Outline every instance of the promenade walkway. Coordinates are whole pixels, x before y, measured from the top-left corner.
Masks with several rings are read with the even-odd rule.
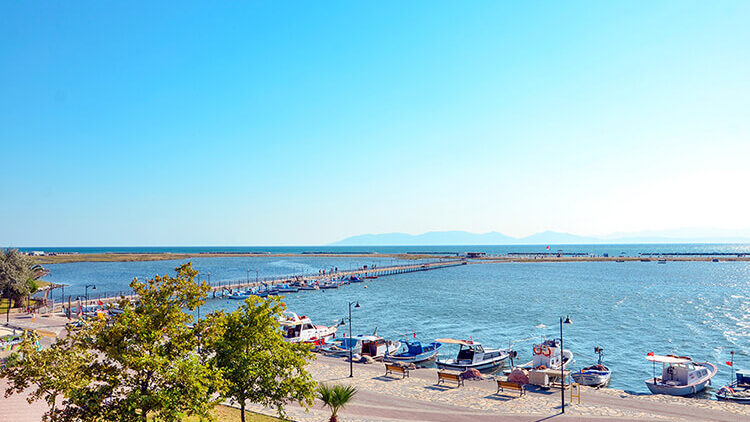
[[[457,388],[436,386],[437,377],[435,369],[421,369],[411,372],[410,378],[384,377],[383,363],[354,365],[354,378],[349,378],[349,365],[345,360],[319,356],[309,369],[318,382],[353,384],[359,391],[353,403],[340,412],[340,421],[384,422],[388,421],[483,422],[488,421],[620,421],[624,420],[653,421],[731,421],[750,420],[750,406],[701,399],[629,394],[615,389],[595,389],[584,387],[581,404],[568,405],[564,416],[560,412],[560,390],[531,390],[525,397],[518,398],[517,393],[495,396],[496,385],[492,380],[466,382],[464,387]],[[301,422],[326,420],[328,412],[319,402],[308,412],[297,406],[291,405],[287,410],[293,420]],[[273,410],[251,405],[251,410],[273,415]]]

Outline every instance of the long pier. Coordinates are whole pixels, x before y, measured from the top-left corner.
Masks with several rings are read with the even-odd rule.
[[[334,278],[351,277],[381,277],[460,266],[469,263],[464,259],[452,259],[427,262],[419,262],[401,265],[394,265],[381,267],[375,266],[364,266],[359,268],[318,274],[296,275],[285,275],[281,276],[239,280],[225,280],[208,283],[211,289],[209,293],[210,298],[222,297],[233,290],[251,288],[264,285],[269,286],[291,283],[296,281],[303,282],[312,282]],[[131,290],[125,291],[94,293],[89,294],[88,299],[81,298],[81,302],[84,306],[100,303],[112,303],[123,299],[135,300],[138,296]],[[68,300],[64,303],[54,303],[55,310],[61,310],[63,306],[67,307]],[[69,297],[71,306],[77,306],[77,298]]]

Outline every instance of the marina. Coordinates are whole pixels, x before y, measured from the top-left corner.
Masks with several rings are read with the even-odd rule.
[[[650,392],[642,381],[653,374],[643,357],[666,339],[670,347],[665,351],[678,355],[688,355],[711,362],[724,362],[729,350],[737,350],[738,359],[748,360],[747,299],[750,291],[744,281],[750,277],[750,269],[745,262],[727,262],[718,267],[712,262],[677,262],[665,266],[631,261],[622,263],[592,262],[558,263],[484,263],[450,266],[433,271],[414,271],[347,284],[336,284],[336,289],[324,290],[313,284],[300,283],[297,292],[281,294],[289,310],[308,317],[317,325],[334,326],[346,317],[346,302],[359,301],[362,307],[353,311],[353,335],[370,335],[375,329],[386,339],[397,340],[405,330],[414,331],[424,345],[442,338],[467,339],[517,352],[514,365],[532,360],[535,346],[542,340],[557,338],[557,317],[562,313],[571,315],[572,324],[565,326],[565,346],[576,358],[569,368],[573,373],[598,361],[595,346],[607,349],[606,367],[610,372],[610,386],[641,394]],[[305,266],[317,278],[318,268],[371,266],[373,261],[308,257],[284,259],[252,258],[262,277],[276,270]],[[162,272],[155,267],[170,268],[177,263],[160,261],[148,263],[82,263],[53,265],[51,276],[57,282],[76,283],[76,278],[63,269],[72,265],[79,278],[91,280],[85,269],[90,268],[98,274],[117,272],[106,268],[151,267],[141,271]],[[196,268],[220,284],[251,265],[241,258],[195,258]],[[217,309],[231,310],[243,301],[217,295],[200,308],[201,315]],[[533,288],[560,292],[558,301],[531,301],[523,292]],[[732,375],[728,366],[720,364],[713,384],[726,383]],[[442,346],[435,360],[456,359],[457,348]],[[717,385],[697,394],[701,398],[714,398]],[[460,301],[448,298],[458,287],[463,291]],[[677,318],[673,315],[687,305],[692,311]],[[387,261],[375,262],[376,267],[391,268]],[[585,303],[580,300],[580,292],[597,293],[587,295]],[[102,290],[108,285],[101,277],[97,282]],[[74,284],[65,289],[76,291]]]

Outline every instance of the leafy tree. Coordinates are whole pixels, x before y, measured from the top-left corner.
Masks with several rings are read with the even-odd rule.
[[[32,401],[41,397],[52,401],[58,391],[64,393],[64,409],[52,410],[46,415],[50,421],[179,421],[185,415],[195,415],[203,419],[211,419],[210,411],[218,400],[217,390],[219,383],[208,365],[197,351],[200,344],[199,328],[190,326],[193,317],[183,310],[193,310],[204,302],[209,285],[195,283],[196,272],[189,263],[176,268],[176,276],[158,276],[144,282],[135,279],[130,285],[141,300],[138,307],[125,300],[119,302],[123,312],[115,318],[99,317],[89,322],[78,332],[70,333],[65,343],[46,351],[38,352],[28,351],[26,367],[36,361],[45,366],[55,355],[75,367],[74,376],[81,378],[80,382],[70,382],[70,374],[61,370],[48,373],[50,385],[49,392],[30,397]],[[21,391],[25,385],[25,379],[36,380],[38,375],[26,368],[26,377],[18,376],[10,380],[15,391]],[[201,328],[211,331],[211,326]]]
[[[10,382],[5,392],[5,397],[24,392],[28,387],[33,389],[28,398],[29,403],[42,399],[51,407],[44,420],[55,420],[57,416],[56,404],[58,397],[64,397],[65,393],[72,389],[84,387],[89,381],[82,370],[85,363],[90,360],[91,356],[84,352],[76,354],[71,352],[67,339],[60,339],[50,348],[39,350],[38,345],[38,335],[31,331],[25,331],[23,340],[16,352],[11,355],[6,369],[0,372],[0,378],[7,378]]]
[[[220,311],[209,315],[204,323],[220,328],[217,335],[208,341],[209,347],[204,351],[215,368],[221,373],[225,383],[224,394],[239,403],[241,410],[241,420],[245,422],[245,406],[247,401],[277,408],[279,416],[284,417],[284,404],[292,400],[303,406],[310,406],[313,402],[316,384],[305,368],[309,360],[313,358],[309,345],[300,343],[290,343],[283,340],[278,321],[282,314],[284,307],[277,297],[264,300],[253,296],[245,301],[243,305],[233,312],[227,313]]]
[[[20,252],[16,249],[5,249],[0,254],[0,286],[4,297],[8,298],[14,302],[16,307],[23,306],[24,299],[36,290],[36,281],[45,274],[45,270],[37,265],[30,257]]]
[[[343,408],[353,399],[357,392],[356,387],[344,385],[329,385],[323,384],[318,387],[319,397],[323,404],[331,409],[332,414],[329,420],[331,422],[338,422],[337,414],[339,410]]]

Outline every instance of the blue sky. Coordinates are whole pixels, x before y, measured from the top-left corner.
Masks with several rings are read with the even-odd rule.
[[[0,245],[139,245],[320,244],[357,234],[398,231],[416,233],[434,230],[500,231],[517,237],[548,229],[586,235],[692,227],[749,229],[750,131],[750,2],[417,2],[258,2],[222,4],[182,2],[4,2],[0,7]]]

